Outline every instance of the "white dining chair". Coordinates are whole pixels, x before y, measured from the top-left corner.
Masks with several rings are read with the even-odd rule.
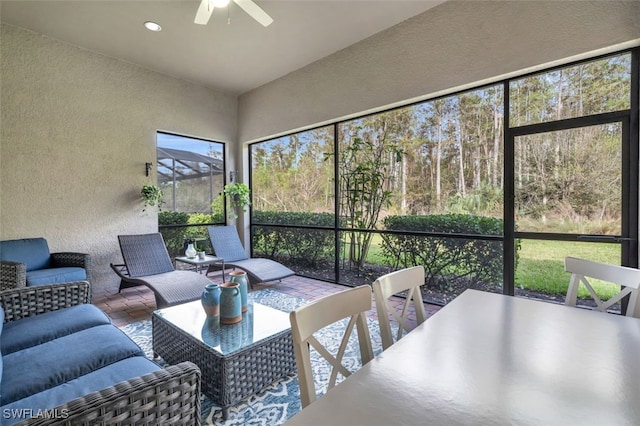
[[[426,315],[423,303],[420,286],[425,283],[425,272],[423,266],[415,266],[390,273],[380,277],[373,283],[373,288],[383,350],[385,350],[394,343],[389,314],[393,317],[398,324],[398,330],[396,336],[396,341],[412,329],[408,321],[409,307],[413,303],[417,326],[426,320]],[[390,303],[390,297],[403,291],[407,291],[406,298],[400,311]]]
[[[315,401],[316,393],[310,354],[310,346],[331,364],[331,373],[327,391],[334,387],[339,373],[346,377],[352,373],[341,363],[354,327],[356,327],[362,363],[364,365],[373,359],[373,352],[365,312],[371,309],[371,287],[367,285],[358,287],[332,294],[312,302],[295,310],[290,313],[294,352],[296,361],[301,400],[303,408]],[[345,318],[349,318],[349,322],[342,337],[337,353],[333,354],[314,337],[314,333]]]
[[[569,306],[576,306],[577,302],[578,291],[581,283],[584,285],[596,304],[595,310],[602,312],[607,312],[610,307],[617,303],[626,296],[629,295],[629,302],[627,307],[626,316],[631,316],[640,318],[640,305],[638,305],[638,299],[640,292],[640,270],[633,268],[619,266],[571,257],[565,257],[565,271],[572,273],[565,301],[565,304]],[[602,301],[595,291],[589,279],[595,279],[622,286],[620,292],[615,295],[606,301]]]

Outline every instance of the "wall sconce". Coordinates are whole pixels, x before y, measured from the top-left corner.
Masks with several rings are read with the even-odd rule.
[[[229,173],[229,177],[230,183],[232,183],[236,180],[237,176],[237,171],[230,171]]]
[[[152,168],[153,164],[149,162],[146,162],[145,165],[145,172],[146,176],[149,176],[149,173]]]

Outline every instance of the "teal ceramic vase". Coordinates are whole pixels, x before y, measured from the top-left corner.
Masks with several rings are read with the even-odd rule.
[[[220,324],[234,324],[239,322],[242,320],[241,299],[239,284],[240,283],[232,282],[220,284],[221,293],[220,300]]]
[[[231,282],[238,282],[239,286],[241,297],[242,312],[246,312],[248,308],[248,285],[247,276],[246,272],[242,271],[234,271],[229,274]]]
[[[201,301],[204,309],[206,313],[207,317],[216,317],[220,315],[220,304],[221,290],[218,284],[207,284],[204,289],[201,297]]]

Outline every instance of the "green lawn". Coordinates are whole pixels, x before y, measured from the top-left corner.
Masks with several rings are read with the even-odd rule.
[[[522,240],[515,280],[517,287],[545,293],[565,295],[567,290],[570,275],[564,271],[564,260],[565,256],[577,257],[612,264],[620,265],[620,249],[618,245],[608,244],[529,240]],[[605,299],[619,291],[611,286],[593,281],[592,283],[597,293]],[[579,293],[579,297],[587,297],[589,293],[582,287]]]
[[[515,278],[516,287],[532,291],[550,294],[566,295],[570,275],[564,271],[564,257],[569,256],[587,259],[612,264],[620,264],[620,246],[612,244],[564,242],[558,241],[522,240]],[[385,264],[380,247],[381,235],[375,234],[366,261],[373,264]],[[606,299],[619,291],[611,285],[593,281],[594,288],[602,298]],[[582,287],[579,293],[579,297],[588,297],[588,292]]]

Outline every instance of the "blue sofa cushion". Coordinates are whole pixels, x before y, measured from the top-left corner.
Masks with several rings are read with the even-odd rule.
[[[98,391],[124,381],[156,371],[160,369],[155,363],[141,356],[137,356],[122,360],[81,376],[70,381],[0,407],[0,413],[9,413],[12,419],[4,419],[2,424],[7,426],[24,419],[25,415],[29,416],[29,410],[36,414],[40,410],[52,409],[75,398],[84,396],[92,392]]]
[[[31,238],[27,239],[9,240],[0,241],[0,260],[11,261],[25,263],[27,271],[49,268],[51,263],[50,254],[47,242],[44,238]]]
[[[83,281],[87,279],[86,271],[84,268],[76,267],[61,267],[59,268],[51,268],[28,271],[26,274],[26,282],[28,286],[64,283],[75,281]]]
[[[3,368],[2,349],[0,344],[0,401],[2,397],[2,384]],[[3,338],[2,334],[3,332],[3,327],[5,315],[4,309],[0,306],[0,343],[2,342]]]
[[[87,329],[29,348],[3,356],[3,361],[6,365],[2,381],[2,393],[0,404],[4,405],[59,385],[116,362],[134,356],[144,356],[143,352],[134,342],[115,326],[111,325],[101,325]]]
[[[90,304],[83,304],[49,312],[7,323],[0,341],[0,351],[5,355],[34,346],[89,328],[100,325],[110,324],[111,322],[108,316],[95,306]]]

